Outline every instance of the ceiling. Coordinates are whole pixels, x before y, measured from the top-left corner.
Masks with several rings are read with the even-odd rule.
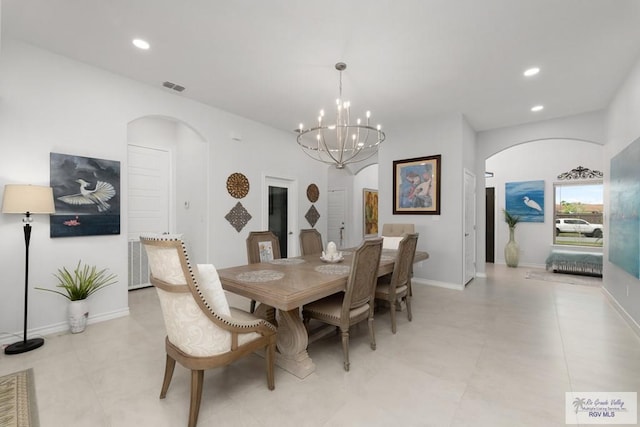
[[[326,0],[320,1],[274,0],[2,0],[2,39],[17,39],[188,98],[291,132],[300,122],[311,125],[321,107],[330,112],[338,95],[339,75],[333,65],[340,60],[348,64],[343,76],[343,97],[351,101],[353,115],[362,115],[370,108],[373,122],[387,129],[418,123],[440,113],[462,112],[477,131],[605,109],[640,54],[640,0]],[[130,42],[137,36],[152,44],[148,51],[137,50]],[[187,87],[182,94],[160,86],[165,80]],[[522,72],[533,65],[542,68],[536,77],[525,78]],[[542,112],[531,113],[531,106],[544,104]]]

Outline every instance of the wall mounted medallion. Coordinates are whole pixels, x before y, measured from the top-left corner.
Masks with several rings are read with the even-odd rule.
[[[249,213],[240,202],[236,202],[238,203],[229,211],[225,217],[226,220],[239,232],[243,229],[252,217]]]
[[[248,194],[249,190],[249,181],[246,176],[241,173],[232,173],[227,179],[226,185],[228,193],[233,197],[237,199],[244,198]]]
[[[315,203],[319,198],[319,190],[317,186],[318,185],[311,183],[307,188],[306,194],[308,199],[311,203]]]

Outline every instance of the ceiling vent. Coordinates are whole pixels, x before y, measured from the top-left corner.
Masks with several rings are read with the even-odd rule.
[[[185,87],[168,81],[164,81],[162,85],[167,88],[172,89],[176,91],[181,92],[185,90]]]

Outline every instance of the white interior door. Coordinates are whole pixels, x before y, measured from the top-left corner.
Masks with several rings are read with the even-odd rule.
[[[343,189],[332,189],[328,191],[328,208],[327,231],[327,242],[334,242],[340,248],[348,247],[349,243],[346,232],[347,223],[346,214],[346,191]]]
[[[170,155],[168,151],[132,145],[128,145],[128,229],[129,251],[129,289],[148,286],[148,272],[146,256],[139,242],[140,234],[146,232],[161,233],[170,231]]]
[[[464,283],[465,285],[475,277],[476,271],[476,193],[476,178],[473,173],[465,169],[464,174],[464,240],[463,244],[464,256]]]

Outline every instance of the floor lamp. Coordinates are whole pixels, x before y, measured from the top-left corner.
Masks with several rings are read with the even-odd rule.
[[[25,249],[25,283],[24,306],[24,321],[23,340],[12,344],[5,348],[5,354],[18,354],[30,351],[40,347],[44,344],[44,338],[37,338],[27,339],[28,288],[29,256],[29,247],[31,232],[32,214],[48,214],[55,213],[52,188],[44,186],[26,185],[9,184],[4,186],[4,191],[2,209],[2,213],[19,214],[23,214]]]

